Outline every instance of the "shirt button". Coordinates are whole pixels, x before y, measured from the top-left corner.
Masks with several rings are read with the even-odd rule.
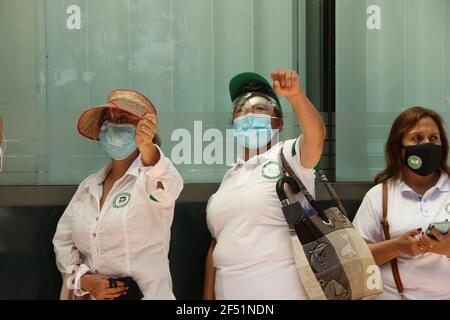
[[[96,237],[96,233],[93,233],[93,237]]]
[[[96,217],[96,221],[100,220],[99,219],[99,217]]]

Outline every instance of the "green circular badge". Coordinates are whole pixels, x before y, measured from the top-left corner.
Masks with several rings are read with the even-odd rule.
[[[116,208],[121,208],[126,206],[129,202],[131,198],[131,194],[129,193],[121,193],[117,195],[116,195],[114,199],[113,200],[113,207]]]
[[[450,215],[450,203],[448,203],[445,208],[446,213]]]
[[[413,155],[408,158],[408,164],[411,168],[416,170],[421,168],[423,164],[422,159],[417,156]]]
[[[278,165],[278,163],[272,161],[267,163],[262,167],[261,174],[264,178],[271,180],[276,180],[280,178],[281,178],[282,174]]]

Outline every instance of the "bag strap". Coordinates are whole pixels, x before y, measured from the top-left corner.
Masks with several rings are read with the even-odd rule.
[[[280,153],[280,159],[281,167],[283,174],[287,173],[295,179],[300,188],[300,191],[303,193],[314,209],[318,210],[318,206],[315,199],[312,196],[295,173],[287,161],[284,155],[282,146]],[[328,180],[325,174],[322,170],[318,170],[317,175],[321,183],[323,183],[327,191],[339,210],[344,216],[348,217],[346,210],[339,198],[332,184]]]
[[[284,156],[283,148],[282,146],[280,153],[280,159],[281,167],[283,171],[283,174],[287,174],[293,178],[297,183],[300,189],[300,190],[305,196],[310,203],[315,201],[314,197],[312,196],[299,178],[295,173]]]
[[[284,155],[283,151],[283,147],[282,146],[279,156],[279,162],[281,165],[281,170],[284,175],[287,173],[288,175],[294,179],[297,184],[299,188],[301,193],[303,193],[305,197],[310,204],[316,211],[321,218],[325,221],[329,221],[327,216],[326,215],[321,209],[314,198],[309,192],[301,180],[295,173],[289,164]]]
[[[391,240],[389,229],[389,225],[387,217],[388,217],[388,185],[385,181],[382,186],[382,197],[383,217],[381,223],[386,240]],[[401,296],[403,295],[404,289],[400,275],[398,265],[397,259],[395,258],[390,261],[394,280],[398,291]]]
[[[343,215],[348,218],[348,214],[344,206],[340,200],[333,186],[329,181],[325,174],[322,170],[317,170],[317,174],[320,180],[324,185],[326,189],[330,195],[333,201],[335,202],[336,206]]]

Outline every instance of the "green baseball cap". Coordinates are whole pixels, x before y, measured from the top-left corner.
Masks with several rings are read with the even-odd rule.
[[[271,91],[273,92],[272,86],[270,84],[266,79],[266,78],[261,75],[257,73],[251,72],[245,72],[239,74],[235,76],[230,80],[229,87],[230,96],[232,102],[241,94],[241,89],[245,86],[251,81],[255,81],[260,83],[265,86]],[[275,92],[274,95],[279,106],[281,107],[279,100]]]

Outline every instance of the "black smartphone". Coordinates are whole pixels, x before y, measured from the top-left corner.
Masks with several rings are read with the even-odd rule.
[[[115,300],[141,300],[144,296],[137,283],[132,277],[122,277],[120,278],[110,278],[108,279],[110,288],[114,288],[117,287],[117,282],[124,282],[127,287],[129,288],[126,294],[114,299]]]

